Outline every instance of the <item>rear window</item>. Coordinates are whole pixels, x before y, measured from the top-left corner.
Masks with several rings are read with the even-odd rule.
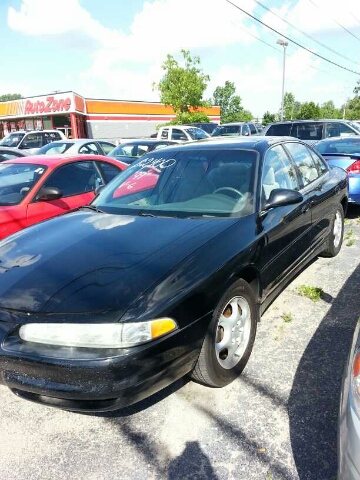
[[[228,125],[226,126],[218,126],[211,135],[215,136],[235,136],[240,135],[241,129],[241,125]]]
[[[323,124],[319,123],[294,123],[291,132],[291,136],[295,137],[302,140],[321,140],[323,137]]]
[[[275,124],[271,126],[270,127],[266,133],[267,136],[290,136],[291,126],[291,124]]]
[[[347,139],[336,140],[332,141],[326,140],[317,144],[315,148],[319,153],[324,154],[328,154],[328,153],[332,154],[336,153],[351,154],[360,154],[360,139],[356,138],[345,138]]]

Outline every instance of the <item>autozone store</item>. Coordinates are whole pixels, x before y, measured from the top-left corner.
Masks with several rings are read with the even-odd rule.
[[[157,102],[87,99],[73,92],[58,93],[0,103],[0,134],[1,138],[12,132],[20,130],[34,130],[57,129],[62,130],[67,137],[78,138],[98,138],[116,141],[122,138],[130,138],[148,136],[156,131],[156,126],[169,121],[175,117],[172,107]],[[220,108],[216,106],[201,110],[208,115],[211,121],[220,122]]]

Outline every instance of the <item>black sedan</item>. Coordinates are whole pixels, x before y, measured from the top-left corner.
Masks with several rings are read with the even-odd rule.
[[[0,379],[18,396],[41,403],[77,411],[104,411],[120,408],[146,397],[187,374],[203,384],[214,387],[226,386],[241,373],[250,356],[260,315],[307,262],[319,254],[331,257],[336,256],[342,245],[344,216],[347,206],[347,176],[342,169],[328,167],[320,155],[298,140],[289,138],[256,137],[212,140],[167,148],[144,156],[108,184],[90,206],[29,228],[9,237],[0,244]]]
[[[122,162],[127,164],[131,164],[143,155],[149,153],[154,150],[158,150],[170,145],[175,145],[179,143],[177,142],[168,140],[148,139],[138,139],[140,140],[125,141],[116,147],[107,155]]]

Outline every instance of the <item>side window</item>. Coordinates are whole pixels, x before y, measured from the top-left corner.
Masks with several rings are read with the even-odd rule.
[[[277,124],[271,125],[265,134],[265,135],[270,136],[290,136],[290,133],[292,124],[291,123],[288,123],[284,124]]]
[[[161,137],[163,139],[168,139],[168,130],[169,129],[165,128],[162,130]]]
[[[19,147],[24,149],[41,148],[42,144],[42,134],[40,133],[30,133],[32,134],[25,135]]]
[[[97,142],[99,143],[105,154],[106,155],[115,148],[115,145],[112,144],[107,142],[101,141]]]
[[[91,142],[93,143],[88,143],[82,146],[79,150],[79,154],[92,154],[99,155],[100,153],[95,143]]]
[[[44,186],[49,187],[54,187],[59,188],[63,195],[63,197],[66,197],[84,193],[94,191],[96,187],[102,183],[102,180],[93,163],[94,162],[75,162],[58,168],[47,180]]]
[[[296,171],[294,165],[292,164],[282,146],[278,145],[269,149],[266,153],[263,166],[262,179],[262,194],[263,200],[268,200],[273,189],[284,188],[296,190],[299,190],[299,186]]]
[[[310,154],[311,155],[319,175],[320,176],[326,173],[328,170],[327,164],[324,161],[316,152],[309,148]]]
[[[172,130],[172,134],[171,139],[174,140],[187,140],[187,138],[185,134],[182,130],[174,128]]]
[[[255,125],[251,123],[248,124],[250,129],[251,135],[253,135],[257,133],[257,131]]]
[[[44,132],[42,133],[43,137],[43,145],[46,145],[52,142],[57,140],[61,140],[61,136],[56,132]]]
[[[246,124],[245,123],[242,127],[242,135],[250,135],[250,130],[248,125]]]
[[[286,143],[286,147],[289,151],[293,159],[297,165],[299,169],[300,175],[304,186],[305,186],[317,179],[319,175],[318,171],[309,150],[306,146],[299,143]]]
[[[302,140],[321,140],[323,137],[323,123],[294,123],[292,128],[291,135]]]
[[[325,136],[328,137],[336,137],[341,136],[346,137],[352,135],[356,134],[355,133],[350,127],[343,123],[337,122],[326,123],[326,132]]]
[[[119,174],[122,170],[119,168],[115,167],[115,166],[105,162],[97,162],[100,168],[106,182],[107,183],[109,182]]]

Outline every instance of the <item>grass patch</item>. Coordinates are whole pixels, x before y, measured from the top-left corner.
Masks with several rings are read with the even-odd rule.
[[[352,219],[345,218],[344,220],[344,224],[347,225],[352,225],[353,223]]]
[[[345,236],[346,246],[350,247],[354,245],[355,243],[354,231],[353,227],[352,229],[351,227]]]
[[[320,299],[323,292],[323,289],[319,287],[314,287],[306,285],[301,285],[297,289],[299,294],[308,298],[314,302],[316,302]]]
[[[285,323],[291,323],[292,321],[292,316],[291,312],[285,312],[282,314],[282,318]]]

